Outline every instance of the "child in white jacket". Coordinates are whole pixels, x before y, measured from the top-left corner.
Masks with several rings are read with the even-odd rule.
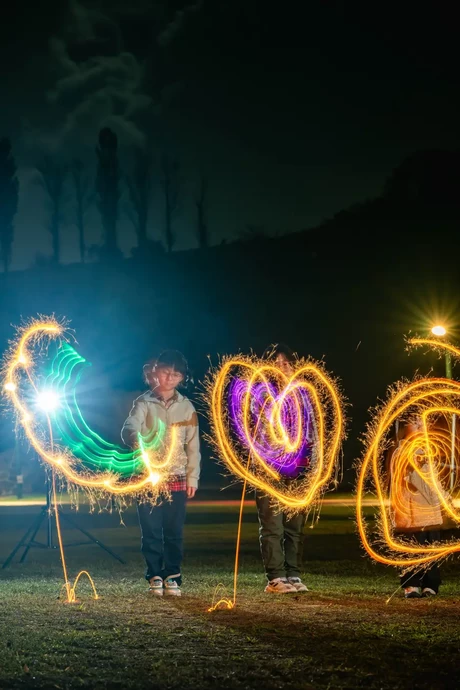
[[[167,488],[171,500],[160,497],[157,503],[153,506],[146,502],[138,502],[138,513],[142,537],[142,552],[147,565],[146,576],[152,593],[158,596],[167,595],[181,596],[181,565],[183,554],[183,530],[185,519],[187,499],[193,498],[197,489],[200,473],[200,446],[197,414],[191,401],[177,391],[177,387],[187,378],[187,362],[180,352],[171,350],[162,353],[154,365],[144,367],[144,372],[151,389],[135,400],[129,416],[123,425],[122,440],[131,447],[136,447],[139,432],[143,437],[156,426],[159,419],[169,428],[173,426],[179,429],[180,449],[176,456],[172,479]]]

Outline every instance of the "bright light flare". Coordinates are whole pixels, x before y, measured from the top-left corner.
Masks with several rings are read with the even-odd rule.
[[[43,390],[38,392],[36,399],[37,406],[46,413],[52,413],[59,407],[60,403],[60,397],[55,391],[51,390]]]
[[[153,485],[151,486],[156,486],[161,480],[161,476],[160,474],[156,472],[152,472],[149,476],[149,482]]]
[[[431,330],[432,334],[436,336],[441,337],[446,335],[447,331],[445,327],[441,325],[434,325]]]

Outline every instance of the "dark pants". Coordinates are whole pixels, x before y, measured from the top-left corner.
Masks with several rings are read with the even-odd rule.
[[[147,568],[145,577],[148,581],[153,577],[158,576],[164,579],[172,575],[180,575],[175,580],[181,585],[181,565],[183,554],[183,529],[185,520],[187,496],[185,491],[171,492],[171,501],[161,497],[158,503],[153,506],[149,503],[138,503],[137,508],[141,531],[141,550],[145,560]]]
[[[426,568],[415,567],[400,576],[401,588],[412,587],[429,588],[438,593],[439,588],[441,581],[439,569],[436,563],[434,563]],[[414,539],[421,545],[433,543],[440,540],[440,532],[438,531],[415,532],[405,533],[405,537]]]
[[[303,530],[307,517],[303,514],[298,514],[288,520],[284,513],[271,505],[271,498],[256,491],[256,499],[259,521],[259,536],[261,553],[267,578],[271,580],[281,577],[299,577],[301,570],[303,539]]]

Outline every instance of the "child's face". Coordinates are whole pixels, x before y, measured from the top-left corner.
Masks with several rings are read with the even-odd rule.
[[[159,388],[164,391],[172,391],[181,383],[184,378],[182,374],[171,367],[163,367],[155,369],[155,378],[157,379]]]
[[[284,354],[278,354],[275,360],[275,365],[279,368],[281,372],[287,376],[291,376],[293,372],[293,368],[292,366]]]

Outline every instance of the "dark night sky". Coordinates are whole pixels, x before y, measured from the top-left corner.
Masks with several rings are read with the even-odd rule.
[[[34,165],[46,150],[68,160],[77,153],[93,166],[98,129],[107,124],[119,134],[123,166],[128,169],[133,146],[146,146],[158,156],[164,149],[177,153],[183,163],[182,209],[177,219],[177,249],[194,246],[194,195],[200,168],[210,179],[209,223],[214,242],[234,238],[250,224],[263,227],[270,233],[298,230],[312,225],[344,207],[378,193],[392,168],[414,149],[458,147],[459,106],[454,11],[437,3],[376,3],[319,1],[276,3],[271,10],[257,0],[152,3],[145,0],[47,0],[42,3],[18,2],[0,26],[1,102],[0,135],[11,135],[20,169],[21,193],[13,267],[27,267],[37,252],[51,253],[41,188],[34,182]],[[76,260],[76,233],[72,225],[72,204],[68,202],[62,261]],[[121,247],[128,253],[135,237],[124,213],[119,226]],[[153,197],[151,235],[158,238],[161,232],[160,192]],[[101,240],[96,212],[90,214],[90,244]]]

